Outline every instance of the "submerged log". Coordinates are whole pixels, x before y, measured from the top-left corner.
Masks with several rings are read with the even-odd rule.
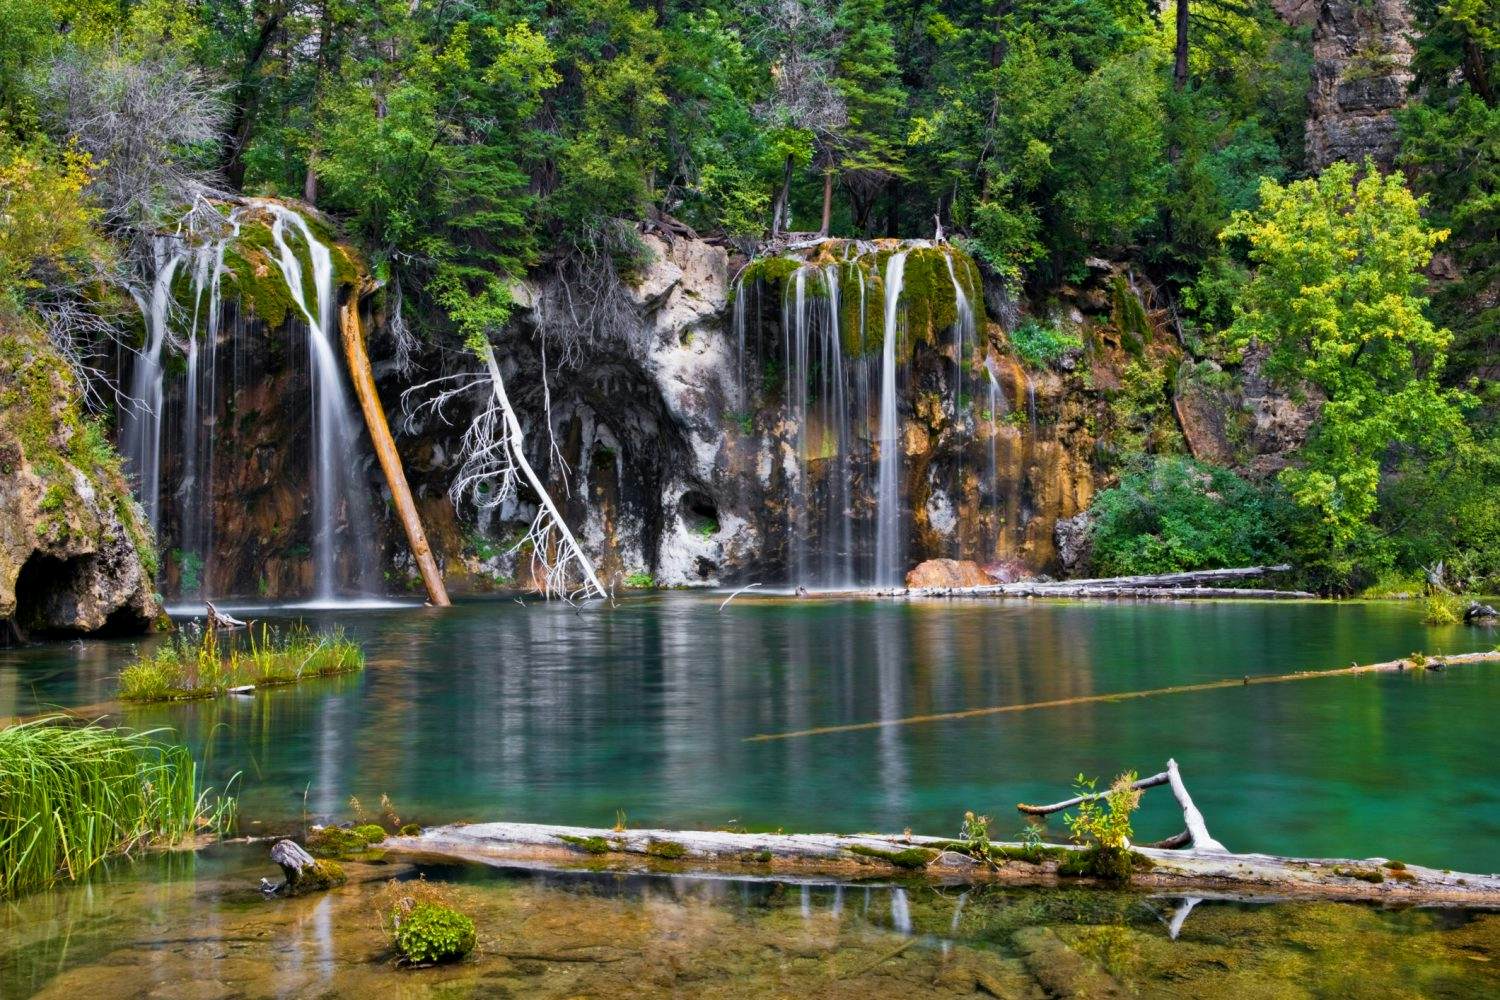
[[[341,308],[341,326],[342,340],[351,377],[376,454],[391,492],[396,511],[406,533],[411,551],[432,604],[441,607],[449,606],[450,602],[442,576],[430,547],[405,475],[403,466],[375,387],[358,308],[358,295]]]
[[[1071,877],[1058,870],[1087,850],[1076,845],[1032,845],[992,842],[998,865],[971,858],[956,840],[926,836],[743,833],[723,831],[625,830],[514,823],[486,823],[432,828],[416,836],[388,838],[381,846],[391,855],[453,859],[502,867],[554,870],[571,868],[720,873],[751,880],[800,881],[921,875],[946,883],[1095,884],[1092,879]],[[1364,899],[1421,904],[1500,905],[1500,877],[1450,872],[1381,859],[1304,859],[1255,854],[1134,847],[1137,869],[1130,880],[1133,886],[1171,891],[1214,890],[1337,899]]]

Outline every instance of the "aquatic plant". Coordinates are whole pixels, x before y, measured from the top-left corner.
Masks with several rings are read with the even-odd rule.
[[[218,697],[231,688],[250,685],[260,687],[295,683],[305,679],[356,672],[364,668],[364,655],[359,646],[337,629],[328,634],[315,634],[300,625],[285,632],[266,626],[248,632],[245,646],[231,645],[221,650],[219,631],[192,625],[123,670],[120,676],[120,698],[128,702],[156,702]]]
[[[989,838],[990,817],[976,814],[972,811],[966,811],[959,835],[963,850],[978,861],[993,863],[994,848]]]
[[[1137,779],[1135,771],[1127,771],[1116,778],[1103,798],[1085,798],[1078,805],[1078,814],[1066,816],[1066,823],[1075,842],[1086,846],[1088,850],[1059,870],[1067,874],[1084,874],[1115,881],[1128,880],[1134,860],[1129,849],[1132,830],[1130,815],[1140,804],[1141,790],[1133,786]],[[1073,785],[1080,796],[1093,796],[1096,789],[1097,780],[1078,774]]]
[[[381,926],[386,934],[399,961],[405,964],[421,966],[459,959],[473,951],[478,941],[473,921],[457,909],[449,890],[424,878],[414,880],[389,882],[377,898]]]
[[[79,879],[106,858],[157,843],[175,843],[197,831],[224,831],[233,820],[234,800],[198,789],[196,764],[186,747],[160,744],[155,733],[77,725],[59,715],[0,729],[0,897],[46,886],[60,879]]]

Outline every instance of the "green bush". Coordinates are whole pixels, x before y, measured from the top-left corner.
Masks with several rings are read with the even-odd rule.
[[[1083,343],[1078,336],[1061,332],[1050,327],[1044,326],[1029,318],[1009,333],[1009,341],[1016,355],[1026,364],[1032,367],[1041,367],[1054,364],[1070,351],[1082,349]]]
[[[421,902],[405,913],[393,916],[395,927],[393,942],[397,954],[403,961],[413,964],[429,964],[459,959],[471,952],[476,944],[476,929],[471,919],[451,908],[437,903]]]
[[[1090,510],[1093,517],[1091,558],[1094,571],[1103,575],[1155,574],[1210,568],[1274,563],[1287,555],[1281,536],[1285,505],[1277,494],[1263,492],[1230,471],[1174,455],[1138,459],[1115,486],[1096,495]]]
[[[1423,601],[1423,623],[1430,625],[1449,625],[1458,624],[1462,619],[1465,602],[1460,598],[1452,594],[1434,593]]]

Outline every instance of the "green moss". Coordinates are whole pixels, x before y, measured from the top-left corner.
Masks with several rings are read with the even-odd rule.
[[[1112,321],[1121,339],[1122,346],[1134,356],[1141,357],[1147,344],[1151,342],[1153,331],[1149,318],[1142,303],[1123,275],[1115,275],[1112,285]]]
[[[1405,863],[1399,860],[1392,859],[1384,862],[1382,867],[1392,870],[1403,870],[1407,867]]]
[[[270,327],[278,328],[285,324],[289,314],[297,310],[276,261],[275,249],[259,246],[251,236],[262,231],[269,242],[269,229],[257,223],[246,223],[242,228],[241,239],[226,250],[224,260],[228,274],[221,284],[225,294],[235,293],[242,304]]]
[[[883,861],[896,867],[909,870],[924,870],[938,855],[938,851],[920,847],[913,847],[895,851],[887,851],[862,845],[852,845],[846,849],[857,856]]]
[[[768,849],[763,849],[755,851],[748,851],[743,853],[739,856],[739,860],[743,863],[750,864],[770,864],[773,859],[773,853]]]
[[[332,826],[328,826],[311,831],[306,838],[306,849],[316,857],[327,858],[343,858],[364,852],[369,847],[369,841],[356,829],[346,829]]]
[[[416,836],[421,834],[422,830],[421,825],[414,823],[409,823],[401,826],[399,830],[400,835],[405,836]]]
[[[612,850],[612,846],[605,838],[597,836],[582,837],[571,835],[559,835],[560,839],[588,854],[599,855],[608,853]]]
[[[658,858],[670,860],[680,859],[687,854],[686,848],[682,845],[673,841],[652,839],[648,841],[646,851],[647,855]]]
[[[1385,875],[1380,868],[1354,868],[1334,867],[1334,874],[1342,877],[1346,877],[1373,884],[1382,884],[1385,880]]]
[[[477,942],[475,925],[470,918],[447,906],[423,901],[398,918],[392,944],[403,962],[420,965],[432,964],[460,959],[472,952]]]
[[[387,837],[386,830],[377,824],[368,823],[356,826],[351,832],[362,837],[369,844],[379,844]]]
[[[750,262],[741,272],[741,283],[747,286],[756,282],[778,288],[802,266],[802,262],[794,258],[782,257],[764,257]]]
[[[342,867],[332,860],[319,860],[301,870],[285,892],[289,896],[297,896],[330,889],[345,884],[347,877]]]

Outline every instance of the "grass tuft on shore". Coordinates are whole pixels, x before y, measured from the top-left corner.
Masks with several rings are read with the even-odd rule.
[[[186,747],[160,744],[154,733],[80,725],[59,715],[0,729],[0,897],[12,896],[68,879],[79,879],[105,859],[151,845],[175,843],[196,832],[222,832],[233,821],[234,800],[198,790],[196,764]]]
[[[291,684],[311,678],[358,672],[365,667],[363,650],[338,629],[328,634],[315,634],[300,625],[285,631],[264,625],[250,630],[244,646],[221,643],[220,632],[193,625],[125,669],[120,676],[120,699],[129,702],[163,702],[219,697],[232,688],[247,686],[263,687]]]

